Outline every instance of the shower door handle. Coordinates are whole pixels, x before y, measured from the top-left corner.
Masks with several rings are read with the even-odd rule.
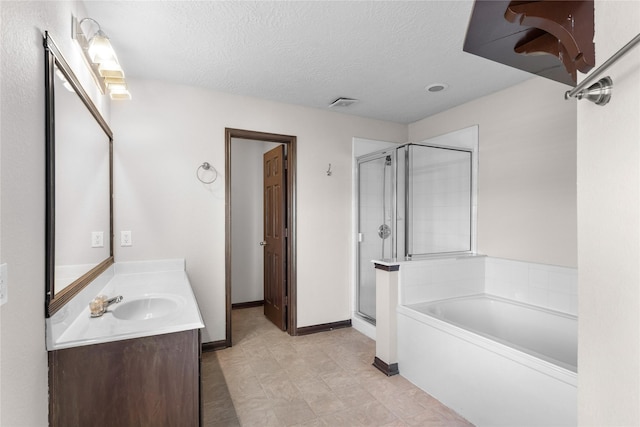
[[[259,245],[262,246],[266,246],[267,244],[267,242],[265,241],[259,242]]]

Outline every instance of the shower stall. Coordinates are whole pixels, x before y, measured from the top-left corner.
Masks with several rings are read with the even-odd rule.
[[[356,310],[359,316],[375,324],[375,272],[371,260],[398,259],[408,260],[445,254],[463,254],[475,252],[475,223],[477,154],[477,126],[421,143],[408,143],[357,157],[356,182],[357,189],[356,218]]]

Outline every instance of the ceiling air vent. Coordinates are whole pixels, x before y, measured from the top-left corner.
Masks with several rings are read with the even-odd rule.
[[[359,101],[356,99],[341,97],[339,97],[330,104],[329,103],[329,108],[338,107],[347,107]]]

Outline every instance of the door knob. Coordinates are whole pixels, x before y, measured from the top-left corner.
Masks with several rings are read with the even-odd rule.
[[[262,246],[266,246],[267,244],[267,242],[265,241],[259,242],[259,245]]]

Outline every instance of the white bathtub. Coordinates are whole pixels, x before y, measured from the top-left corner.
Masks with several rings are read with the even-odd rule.
[[[483,294],[398,307],[398,356],[400,373],[408,379],[478,426],[575,426],[577,422],[577,362],[577,317]]]

